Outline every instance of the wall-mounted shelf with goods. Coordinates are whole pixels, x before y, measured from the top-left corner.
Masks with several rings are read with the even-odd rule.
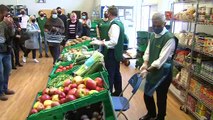
[[[198,0],[190,1],[186,0],[184,1],[180,1],[172,3],[171,7],[171,11],[166,11],[166,16],[167,20],[169,20],[172,27],[172,31],[179,40],[179,43],[177,52],[176,57],[174,61],[174,65],[178,67],[181,72],[179,79],[181,79],[175,83],[176,87],[179,86],[179,90],[186,94],[182,100],[183,105],[181,107],[185,112],[189,111],[195,118],[199,120],[205,118],[209,119],[213,117],[213,75],[212,77],[213,71],[213,34],[209,31],[213,30],[213,0]],[[173,93],[178,93],[171,86],[169,90]],[[181,88],[182,83],[185,85]],[[176,11],[182,9],[184,11]],[[177,98],[183,96],[176,96]],[[174,8],[178,6],[180,8]],[[204,28],[208,26],[208,29]],[[178,28],[180,30],[174,30]],[[181,84],[177,84],[180,82]]]

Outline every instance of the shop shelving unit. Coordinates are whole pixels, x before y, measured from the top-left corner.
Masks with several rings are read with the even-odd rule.
[[[190,54],[190,58],[189,65],[184,65],[174,60],[174,64],[175,66],[179,66],[183,68],[186,68],[189,74],[187,78],[187,86],[185,87],[180,85],[178,86],[181,86],[181,90],[184,91],[185,95],[183,99],[183,97],[181,98],[180,94],[178,94],[177,89],[175,89],[173,85],[171,85],[170,90],[178,99],[182,104],[183,105],[179,108],[184,111],[191,113],[196,119],[201,120],[201,116],[199,116],[196,112],[192,111],[188,105],[187,104],[187,100],[188,96],[192,96],[197,101],[201,103],[212,113],[213,111],[213,103],[207,103],[199,97],[199,95],[194,94],[190,89],[190,84],[191,78],[198,78],[203,82],[209,85],[212,91],[213,85],[213,79],[209,78],[206,76],[196,72],[193,66],[196,65],[193,63],[196,62],[201,65],[201,60],[197,58],[196,61],[195,60],[195,55],[197,54],[204,55],[212,59],[213,58],[213,54],[204,52],[203,50],[199,50],[195,49],[196,40],[197,26],[205,26],[207,25],[213,27],[213,25],[211,22],[210,24],[204,23],[198,21],[199,13],[198,11],[200,4],[207,4],[205,3],[211,4],[211,5],[213,9],[213,2],[210,0],[193,0],[195,1],[176,2],[172,3],[171,7],[171,11],[172,11],[174,15],[175,4],[191,4],[196,8],[195,11],[196,11],[195,18],[194,20],[186,21],[182,21],[180,20],[176,21],[173,17],[170,21],[170,25],[171,23],[173,34],[175,30],[175,26],[176,22],[181,22],[188,23],[187,28],[188,31],[193,33],[192,41],[192,45],[191,46],[185,45],[178,45],[179,48],[189,49],[191,51]],[[193,24],[193,28],[192,30],[192,26]],[[195,80],[198,81],[200,80]]]

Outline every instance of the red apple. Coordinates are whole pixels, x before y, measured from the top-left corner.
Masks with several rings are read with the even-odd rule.
[[[103,82],[102,78],[98,77],[95,79],[95,81],[97,85],[97,86],[102,87],[103,87],[104,82]]]
[[[85,90],[81,88],[79,90],[78,88],[75,94],[75,95],[78,99],[80,97],[84,97],[85,95]]]
[[[66,67],[63,67],[62,70],[65,71],[66,71]]]
[[[76,76],[73,78],[73,82],[77,84],[79,84],[83,83],[83,80],[81,76]]]
[[[67,94],[66,99],[67,102],[75,100],[77,98],[73,95],[68,95]]]
[[[71,80],[70,79],[66,79],[63,84],[64,87],[66,87],[70,85],[71,84]]]
[[[63,99],[60,99],[59,103],[61,104],[66,103],[66,98],[61,98]]]
[[[33,114],[37,113],[39,111],[37,109],[33,109],[30,111],[30,115]]]
[[[51,100],[51,97],[49,95],[45,94],[43,95],[42,95],[40,99],[42,103],[46,100]]]
[[[55,91],[58,89],[56,88],[50,88],[49,94],[50,96],[55,94]]]
[[[61,100],[61,99],[66,97],[66,94],[63,92],[62,91],[59,95],[59,99]]]
[[[76,83],[72,83],[71,85],[70,83],[70,89],[75,88],[77,88],[78,85]]]
[[[93,80],[89,77],[87,77],[83,79],[85,85],[86,85],[86,81],[89,80]]]
[[[54,95],[59,95],[61,92],[58,88],[54,93]]]
[[[90,90],[86,88],[84,90],[84,94],[87,95],[89,95],[89,92]]]
[[[44,109],[45,108],[43,104],[39,104],[37,107],[37,111],[40,111]]]
[[[96,89],[97,91],[101,91],[102,90],[101,87],[97,86]]]
[[[79,89],[82,88],[82,89],[87,87],[83,84],[79,84],[77,88]]]
[[[43,94],[49,94],[50,90],[49,88],[45,88],[42,93]]]
[[[94,80],[90,80],[90,79],[86,81],[86,88],[90,89],[91,90],[95,90],[96,88],[96,82]]]
[[[69,69],[71,68],[68,66],[66,66],[67,71]]]
[[[70,88],[69,87],[65,87],[64,89],[64,93],[67,94],[69,92]]]
[[[59,69],[56,71],[61,72],[62,72],[62,69]]]
[[[54,101],[53,103],[52,101],[51,107],[59,106],[61,104],[58,102]]]
[[[71,64],[70,63],[69,68],[72,69],[73,65]]]
[[[64,66],[59,66],[60,69],[64,68],[62,67]]]
[[[78,88],[74,88],[70,90],[69,89],[68,95],[74,95],[76,93],[77,89]]]

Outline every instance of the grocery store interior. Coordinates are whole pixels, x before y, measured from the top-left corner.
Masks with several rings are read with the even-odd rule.
[[[0,0],[0,4],[7,6],[11,16],[13,16],[14,26],[16,32],[12,37],[12,50],[8,55],[10,59],[6,59],[6,53],[2,53],[0,48],[0,79],[5,79],[0,81],[0,120],[213,120],[213,8],[213,0]],[[9,70],[8,63],[11,68],[9,74],[7,91],[4,92],[5,83],[6,73]],[[119,74],[121,75],[121,81],[123,93],[111,90],[111,89],[118,90]],[[60,25],[53,26],[56,18],[60,22],[64,30],[59,34]],[[107,40],[111,41],[112,38],[117,40],[114,46],[110,48]],[[0,32],[4,31],[1,27],[7,18],[5,14],[2,22],[0,22]],[[21,42],[16,42],[17,38],[21,40],[24,35],[30,38]],[[149,79],[155,79],[156,75],[158,80],[155,84],[150,84]],[[43,34],[39,24],[43,19],[47,19],[43,24]],[[168,74],[165,68],[168,61],[171,69]],[[155,23],[157,18],[160,22],[161,31],[157,33],[159,25]],[[158,79],[158,70],[162,73],[161,69],[165,69],[162,76]],[[108,16],[108,27],[104,27],[106,15]],[[2,43],[2,39],[7,37],[0,33],[0,46]],[[153,40],[162,40],[159,46]],[[37,30],[30,32],[29,25]],[[52,39],[60,40],[55,43],[51,45]],[[153,67],[154,62],[160,64],[159,67]],[[77,33],[80,28],[83,30],[82,35]],[[119,52],[123,59],[117,60]],[[32,46],[27,46],[31,42],[37,43]],[[168,44],[169,41],[173,41],[174,46]],[[168,57],[163,62],[163,55]],[[0,16],[2,16],[2,10],[0,5]],[[167,53],[173,57],[169,60]],[[154,59],[151,63],[146,61],[150,59]],[[113,87],[110,80],[114,81],[114,89]],[[104,36],[101,30],[107,32]],[[106,41],[100,41],[106,36]],[[15,25],[15,18],[19,21]],[[23,27],[25,21],[27,27]],[[111,55],[115,55],[111,58],[107,57]],[[56,32],[53,34],[53,27]],[[54,18],[54,14],[59,15]],[[50,31],[48,26],[52,26]],[[118,44],[120,44],[122,49],[120,49]],[[155,49],[160,50],[155,53]],[[33,24],[37,25],[37,29]],[[74,34],[72,29],[75,29]],[[41,12],[44,13],[42,17]],[[128,85],[127,89],[124,88]]]

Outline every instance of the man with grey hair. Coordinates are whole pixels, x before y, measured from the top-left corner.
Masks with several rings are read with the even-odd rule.
[[[164,120],[166,115],[166,105],[168,89],[171,83],[172,79],[172,62],[173,56],[177,46],[177,42],[176,39],[173,34],[168,31],[165,27],[165,19],[164,14],[159,13],[155,13],[152,18],[152,28],[154,32],[151,36],[146,50],[143,57],[144,61],[144,62],[140,69],[141,70],[141,74],[143,78],[146,78],[146,81],[144,91],[144,99],[146,107],[148,111],[148,113],[144,116],[139,119],[140,120]],[[153,94],[155,90],[157,94],[157,100],[158,114],[156,114],[156,109]]]

